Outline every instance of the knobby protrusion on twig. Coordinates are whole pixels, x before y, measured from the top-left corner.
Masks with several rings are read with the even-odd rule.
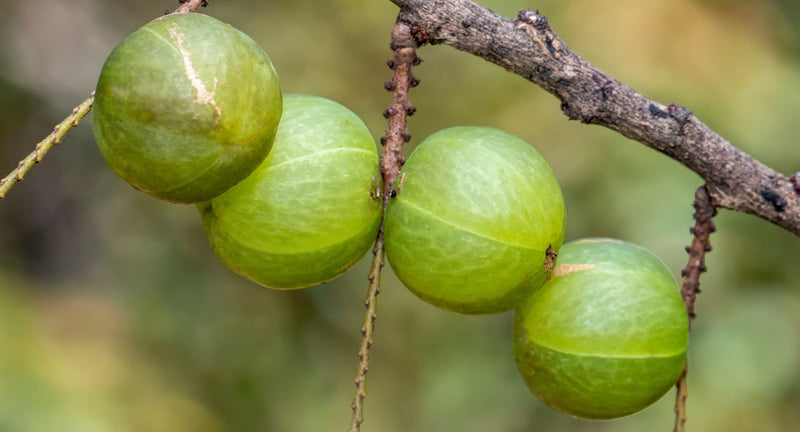
[[[799,170],[796,174],[792,175],[789,179],[791,183],[792,183],[795,190],[799,195],[800,193],[800,172]]]
[[[682,280],[681,293],[690,323],[696,316],[694,307],[696,298],[700,291],[700,285],[699,281],[701,274],[707,271],[705,263],[705,255],[712,250],[709,237],[716,229],[712,219],[716,215],[717,210],[709,195],[706,184],[697,189],[693,206],[695,210],[694,217],[695,225],[689,230],[693,236],[692,244],[686,248],[689,258],[687,266],[681,272]],[[686,419],[686,400],[688,396],[687,378],[688,370],[688,359],[685,367],[676,385],[675,420],[674,432],[683,432]]]
[[[358,353],[359,365],[357,374],[354,382],[356,389],[351,407],[353,414],[349,432],[358,432],[363,421],[363,402],[366,396],[366,377],[370,369],[369,352],[372,345],[376,318],[377,297],[380,292],[380,284],[381,272],[384,265],[384,219],[390,198],[396,196],[393,185],[403,165],[402,148],[404,142],[408,142],[412,138],[407,129],[407,117],[413,114],[417,109],[409,103],[408,94],[410,88],[420,83],[411,73],[411,67],[421,62],[415,54],[419,41],[408,24],[398,20],[392,32],[391,48],[394,54],[393,59],[386,62],[393,72],[392,81],[384,83],[384,88],[392,92],[391,106],[382,113],[388,121],[387,132],[380,140],[384,148],[380,161],[380,168],[383,180],[382,194],[382,214],[379,230],[373,249],[373,259],[369,276],[369,287],[365,302],[366,312],[361,330],[362,340]]]
[[[547,18],[537,11],[523,10],[518,12],[517,18],[514,22],[516,27],[522,29],[529,28],[536,35],[536,39],[543,43],[544,47],[549,54],[558,57],[558,54],[566,48],[566,45],[561,41],[550,27]]]

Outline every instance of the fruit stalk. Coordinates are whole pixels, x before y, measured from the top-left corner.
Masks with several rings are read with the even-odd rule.
[[[94,101],[94,91],[91,96],[73,109],[71,114],[65,118],[62,122],[55,126],[52,132],[35,146],[35,150],[22,160],[18,164],[16,168],[4,178],[0,179],[0,199],[3,199],[7,193],[17,182],[22,181],[27,172],[36,164],[40,162],[50,149],[59,144],[68,131],[77,126],[82,119],[86,116],[91,109]]]
[[[387,133],[380,141],[384,148],[380,161],[380,166],[383,182],[381,195],[382,201],[382,209],[380,226],[373,249],[373,259],[369,276],[369,286],[365,302],[366,312],[361,330],[362,338],[358,354],[359,364],[355,382],[356,392],[351,406],[353,411],[352,421],[348,432],[359,432],[363,419],[363,403],[366,396],[366,376],[370,369],[369,351],[373,343],[374,328],[377,315],[377,297],[380,292],[380,281],[382,269],[384,265],[384,219],[390,198],[393,196],[393,184],[404,162],[402,155],[402,146],[412,138],[407,131],[407,117],[413,115],[416,109],[409,101],[408,94],[410,88],[415,86],[420,82],[411,73],[412,66],[418,65],[421,61],[416,55],[417,42],[409,24],[398,20],[393,29],[391,46],[394,56],[386,63],[393,71],[392,81],[384,83],[384,87],[393,94],[390,107],[384,111],[384,117],[388,119]]]
[[[712,250],[709,239],[710,235],[716,229],[712,220],[717,211],[708,193],[707,186],[703,185],[696,190],[694,206],[695,210],[694,216],[695,226],[689,230],[694,235],[691,245],[686,248],[689,258],[688,264],[681,272],[683,279],[681,292],[686,308],[687,314],[691,321],[696,316],[694,308],[696,297],[700,292],[699,278],[701,274],[707,271],[704,261],[706,253]],[[675,418],[674,432],[684,432],[687,418],[686,413],[686,400],[688,396],[687,378],[688,370],[688,361],[676,385]]]
[[[205,7],[209,5],[208,0],[179,0],[180,6],[172,13],[180,13],[195,12],[200,6]]]
[[[700,293],[699,282],[700,275],[707,271],[704,261],[705,254],[712,250],[709,240],[709,235],[716,230],[712,220],[717,211],[708,193],[706,185],[696,189],[694,206],[695,210],[694,216],[695,226],[689,230],[693,237],[692,244],[686,248],[689,258],[687,266],[681,273],[683,280],[681,291],[689,317],[695,318],[694,304],[698,293]]]
[[[676,417],[673,432],[685,432],[685,424],[687,420],[686,409],[686,400],[688,396],[688,391],[686,378],[688,373],[688,360],[681,375],[676,385],[676,394],[675,413]]]

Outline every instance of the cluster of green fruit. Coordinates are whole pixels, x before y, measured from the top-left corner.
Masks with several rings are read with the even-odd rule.
[[[364,256],[378,233],[381,214],[381,181],[375,142],[363,122],[345,107],[321,97],[281,94],[277,76],[268,57],[256,43],[233,27],[201,14],[177,14],[161,17],[139,29],[114,49],[103,67],[96,93],[93,127],[98,145],[111,167],[134,187],[163,200],[197,204],[207,236],[217,256],[232,270],[261,285],[281,289],[300,288],[323,283],[340,275]],[[563,244],[566,216],[561,191],[546,161],[527,142],[505,132],[485,127],[459,127],[441,131],[420,142],[398,176],[385,218],[385,243],[388,260],[403,283],[420,298],[438,307],[466,314],[487,314],[515,309],[514,350],[519,369],[531,390],[545,402],[572,415],[590,418],[614,418],[640,410],[662,396],[678,378],[684,364],[688,324],[674,279],[661,262],[647,251],[623,242],[598,239]]]
[[[98,146],[111,167],[132,186],[160,199],[180,203],[197,203],[209,241],[219,258],[234,271],[258,283],[275,288],[298,288],[318,284],[336,277],[363,257],[376,236],[382,203],[375,196],[381,181],[375,143],[364,123],[352,112],[331,100],[307,95],[282,95],[276,73],[267,55],[253,40],[235,28],[205,15],[193,13],[165,15],[151,22],[129,36],[112,51],[100,74],[94,107],[93,128]]]

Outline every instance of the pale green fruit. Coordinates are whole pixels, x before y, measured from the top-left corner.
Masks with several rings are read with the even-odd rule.
[[[382,202],[377,197],[380,181],[375,143],[364,123],[352,112],[335,102],[319,97],[303,95],[285,95],[283,114],[272,151],[265,160],[248,178],[213,200],[198,204],[207,236],[215,253],[232,270],[253,281],[270,288],[300,288],[322,283],[338,276],[363,257],[376,238]]]
[[[526,292],[538,287],[528,285],[529,281],[545,281],[546,250],[559,251],[565,231],[565,208],[560,188],[549,166],[537,151],[520,138],[496,129],[485,127],[456,127],[437,132],[423,141],[408,158],[395,185],[397,195],[390,203],[386,217],[385,244],[388,259],[397,276],[416,295],[435,306],[466,314],[481,314],[501,312],[510,309]]]
[[[176,202],[195,202],[211,199],[245,178],[260,164],[270,150],[282,109],[282,100],[277,76],[267,55],[252,39],[233,27],[208,16],[195,13],[165,15],[147,24],[132,34],[116,47],[105,62],[98,82],[93,110],[93,131],[101,152],[114,171],[134,187],[160,199]]]
[[[516,309],[513,338],[514,352],[519,370],[531,391],[548,405],[574,416],[592,419],[609,419],[632,414],[652,404],[676,384],[684,366],[688,340],[688,320],[683,301],[674,278],[661,261],[646,250],[632,244],[610,239],[586,239],[563,245],[551,278]]]

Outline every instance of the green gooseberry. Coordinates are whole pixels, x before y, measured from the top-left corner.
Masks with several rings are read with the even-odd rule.
[[[565,208],[560,188],[548,164],[532,146],[514,135],[488,127],[455,127],[437,132],[421,142],[407,160],[395,184],[396,197],[389,203],[385,223],[385,246],[388,260],[396,274],[408,289],[422,299],[438,307],[465,314],[487,314],[509,310],[529,291],[536,288],[546,279],[548,250],[556,253],[562,244],[565,230]]]
[[[100,151],[116,173],[134,187],[160,199],[184,203],[211,199],[245,178],[260,164],[271,148],[282,109],[282,98],[277,75],[267,55],[251,38],[233,27],[209,16],[196,13],[163,15],[140,28],[115,47],[104,64],[97,86],[93,110],[93,131]]]
[[[688,341],[688,319],[676,281],[663,263],[648,251],[632,244],[612,239],[587,239],[564,244],[560,251],[556,266],[549,280],[516,308],[513,336],[514,355],[520,372],[530,390],[546,404],[573,416],[591,419],[610,419],[632,414],[654,403],[676,383],[684,367]]]
[[[233,271],[261,285],[278,289],[300,288],[322,283],[337,277],[362,258],[376,237],[381,213],[381,201],[378,196],[380,180],[375,142],[365,124],[351,111],[337,103],[320,97],[304,95],[285,95],[283,113],[273,148],[267,158],[249,177],[211,201],[198,204],[206,234],[215,253]]]

